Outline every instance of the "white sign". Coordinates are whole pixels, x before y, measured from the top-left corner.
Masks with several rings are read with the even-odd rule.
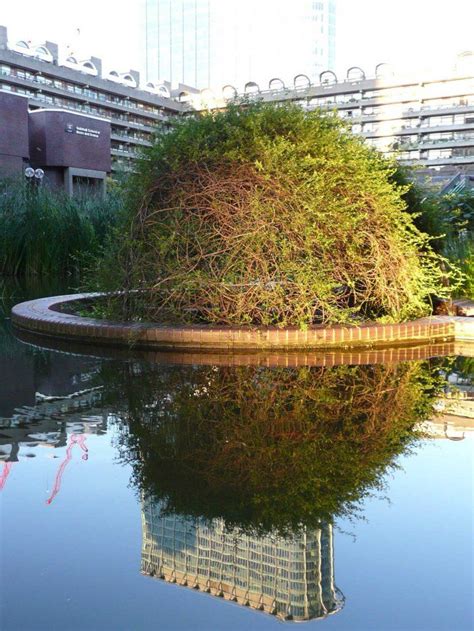
[[[76,134],[77,134],[94,138],[99,138],[101,133],[99,130],[92,129],[84,127],[78,126],[76,126]]]

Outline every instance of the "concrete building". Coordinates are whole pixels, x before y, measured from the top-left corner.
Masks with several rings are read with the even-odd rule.
[[[141,147],[148,145],[152,134],[158,128],[166,127],[169,118],[185,111],[189,107],[179,102],[178,94],[192,89],[180,85],[172,99],[169,83],[141,85],[140,74],[132,70],[127,72],[103,71],[101,60],[97,58],[79,59],[62,55],[58,46],[51,42],[33,44],[25,41],[9,42],[7,28],[0,26],[0,94],[9,93],[26,97],[30,112],[42,109],[65,110],[107,121],[111,128],[111,142],[112,172],[116,174],[122,170],[130,169]]]
[[[454,67],[445,69],[436,68],[424,76],[397,76],[387,64],[379,64],[370,75],[356,67],[349,68],[344,77],[337,77],[331,70],[324,70],[316,77],[300,72],[288,81],[277,73],[265,84],[248,79],[241,91],[227,82],[216,90],[198,90],[182,84],[172,90],[169,82],[141,84],[139,73],[102,72],[102,61],[93,57],[83,60],[61,57],[58,47],[49,41],[37,46],[24,42],[9,43],[6,29],[0,26],[0,94],[24,95],[30,112],[42,109],[61,109],[108,121],[111,129],[112,175],[131,168],[141,148],[149,146],[153,133],[158,129],[166,130],[172,118],[197,110],[223,107],[240,94],[253,99],[280,103],[292,101],[307,109],[320,108],[337,111],[350,125],[354,133],[359,134],[369,143],[388,155],[394,155],[402,163],[417,166],[419,173],[428,176],[439,186],[456,186],[474,176],[474,56],[470,52],[459,56]],[[12,164],[24,159],[25,143],[15,131],[15,141],[0,138],[0,155],[3,161]],[[2,127],[19,130],[19,123],[9,118]],[[318,11],[320,3],[313,3]]]
[[[281,103],[293,102],[308,110],[320,108],[335,111],[348,122],[353,132],[362,136],[367,142],[387,155],[395,156],[401,163],[421,167],[429,175],[439,174],[440,183],[445,183],[460,171],[474,175],[474,53],[465,53],[457,58],[455,67],[450,69],[436,69],[424,76],[397,76],[387,64],[379,64],[375,69],[374,76],[367,76],[360,67],[349,68],[345,77],[341,78],[331,71],[323,71],[315,82],[303,74],[295,76],[290,84],[276,77],[267,84],[259,85],[249,81],[241,95],[260,101]],[[221,107],[240,94],[231,86],[227,86],[221,91],[205,92],[194,98],[194,107],[198,109]]]
[[[142,513],[142,555],[141,570],[143,574],[202,591],[276,616],[282,619],[300,621],[326,617],[340,610],[345,600],[335,585],[332,529],[331,525],[322,525],[319,530],[305,532],[288,538],[275,535],[255,536],[243,534],[237,530],[228,530],[222,520],[216,519],[211,522],[174,515],[162,515],[160,504],[144,499]]]
[[[166,78],[173,84],[186,83],[202,89],[220,87],[228,83],[242,86],[249,81],[261,82],[277,75],[287,79],[298,72],[304,72],[315,78],[321,71],[335,66],[336,0],[292,0],[260,0],[256,2],[247,0],[146,0],[144,20],[144,64],[147,80],[154,81]]]

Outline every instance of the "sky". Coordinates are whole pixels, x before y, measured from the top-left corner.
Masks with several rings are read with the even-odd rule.
[[[474,0],[452,0],[445,2],[430,0],[338,0],[336,53],[337,57],[336,70],[341,76],[349,66],[361,66],[371,76],[377,63],[388,62],[401,69],[408,67],[423,67],[432,68],[442,64],[452,65],[455,55],[462,51],[474,49]],[[12,39],[49,40],[71,45],[75,52],[79,49],[85,56],[94,55],[103,58],[105,68],[119,70],[140,69],[143,41],[140,28],[142,0],[83,0],[73,3],[62,0],[21,0],[13,1],[1,0],[0,23],[8,27]]]

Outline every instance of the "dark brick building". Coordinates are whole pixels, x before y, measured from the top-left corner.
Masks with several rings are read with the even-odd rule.
[[[34,169],[42,169],[44,173],[44,184],[56,188],[64,188],[71,196],[78,187],[86,187],[104,193],[107,174],[111,173],[111,140],[110,125],[108,121],[63,110],[49,109],[28,112],[28,100],[22,96],[0,92],[0,176],[21,177],[29,165]]]
[[[28,164],[29,155],[28,110],[28,102],[27,98],[2,92],[0,92],[0,173],[9,176],[22,172],[24,166]]]

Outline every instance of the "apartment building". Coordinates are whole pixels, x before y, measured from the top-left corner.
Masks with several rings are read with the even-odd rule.
[[[0,91],[27,96],[29,112],[41,109],[63,109],[109,121],[111,126],[111,140],[112,174],[130,168],[142,147],[150,144],[150,138],[156,129],[166,127],[170,119],[186,110],[187,106],[172,96],[169,84],[141,84],[140,74],[133,70],[123,73],[116,71],[102,72],[102,61],[97,58],[80,59],[70,56],[62,56],[57,43],[47,42],[37,45],[28,41],[9,42],[7,29],[0,25]]]

